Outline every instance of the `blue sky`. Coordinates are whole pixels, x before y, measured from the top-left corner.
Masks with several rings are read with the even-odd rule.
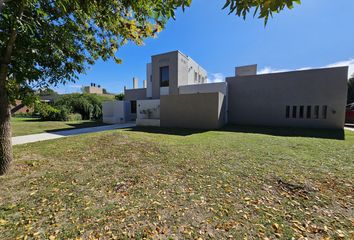
[[[155,38],[147,39],[144,46],[129,44],[122,47],[117,55],[124,60],[119,66],[112,61],[99,61],[87,71],[86,75],[80,75],[80,80],[74,84],[59,87],[58,91],[61,93],[78,92],[83,85],[88,85],[92,82],[99,84],[111,92],[117,93],[122,92],[124,85],[131,89],[133,76],[138,77],[140,86],[145,78],[146,63],[150,62],[150,56],[156,54],[174,50],[179,50],[193,58],[207,70],[210,81],[220,81],[226,76],[233,76],[235,66],[258,63],[258,72],[263,73],[330,66],[351,65],[350,72],[354,72],[354,0],[302,0],[302,4],[291,10],[286,10],[274,16],[265,28],[262,20],[254,19],[251,15],[245,20],[234,15],[228,15],[227,11],[221,9],[225,0],[193,0],[191,7],[184,12],[179,11],[176,20],[169,21],[166,28]]]

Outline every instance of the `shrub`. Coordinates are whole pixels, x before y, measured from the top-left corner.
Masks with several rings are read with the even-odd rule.
[[[119,93],[121,94],[115,95],[115,99],[118,100],[122,101],[120,100],[124,100],[125,96],[124,93]]]
[[[64,106],[60,106],[56,107],[50,105],[46,103],[40,103],[42,102],[35,104],[35,114],[39,116],[42,120],[53,121],[67,121],[69,120],[70,110]]]
[[[81,114],[75,113],[71,113],[73,114],[69,114],[68,117],[67,121],[81,121],[82,119],[82,118]]]
[[[89,120],[91,119],[96,120],[101,119],[102,115],[102,102],[100,98],[96,95],[90,94],[79,94],[75,93],[75,94],[62,95],[54,104],[56,107],[63,106],[68,109],[70,113],[77,113],[81,114],[82,118],[82,119]]]
[[[61,110],[58,109],[46,103],[37,103],[35,106],[35,112],[39,115],[42,120],[62,120],[61,117]]]

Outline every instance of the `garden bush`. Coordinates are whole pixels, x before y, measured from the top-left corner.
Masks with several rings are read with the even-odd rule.
[[[71,113],[73,114],[69,114],[68,117],[67,121],[81,121],[82,119],[82,118],[81,114],[75,113]]]
[[[63,120],[62,118],[62,114],[61,110],[54,107],[46,103],[37,103],[35,106],[35,112],[39,115],[42,120],[47,120],[51,121],[58,120]]]

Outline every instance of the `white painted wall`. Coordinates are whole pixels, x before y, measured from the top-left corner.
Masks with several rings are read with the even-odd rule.
[[[125,116],[125,101],[108,101],[102,103],[103,118],[103,122],[108,124],[123,123],[126,121]]]
[[[138,100],[137,103],[137,117],[136,122],[137,126],[160,126],[160,101],[159,99],[157,100]]]
[[[146,67],[146,73],[147,89],[147,98],[152,98],[152,64],[150,63],[148,63]]]
[[[137,103],[137,119],[159,119],[160,117],[160,101],[159,99],[156,99],[152,100],[138,100]]]
[[[227,95],[227,86],[226,82],[221,82],[219,83],[213,83],[197,84],[182,86],[179,87],[179,94],[188,94],[201,93],[205,93],[220,92],[224,94],[225,95]]]
[[[199,84],[206,83],[207,81],[207,71],[204,69],[196,62],[192,59],[188,57],[188,85],[193,84]],[[197,77],[195,80],[195,73]]]

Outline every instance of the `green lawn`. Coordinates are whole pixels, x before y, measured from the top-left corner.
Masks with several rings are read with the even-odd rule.
[[[15,117],[17,118],[12,118],[12,136],[19,136],[47,132],[52,131],[65,130],[77,128],[81,128],[97,126],[102,125],[102,123],[93,121],[86,120],[80,121],[71,122],[55,121],[42,121],[36,118],[19,118]]]
[[[156,130],[152,129],[120,130],[84,135],[14,147],[15,161],[9,175],[0,178],[0,239],[30,238],[45,239],[138,239],[142,238],[157,239],[288,239],[305,237],[309,239],[353,239],[354,203],[354,132],[346,132],[346,140],[291,136],[286,135],[303,135],[310,136],[315,132],[296,130],[289,131],[282,129],[275,130],[251,128],[233,129],[217,131]],[[320,132],[317,136],[334,137],[334,133]]]

